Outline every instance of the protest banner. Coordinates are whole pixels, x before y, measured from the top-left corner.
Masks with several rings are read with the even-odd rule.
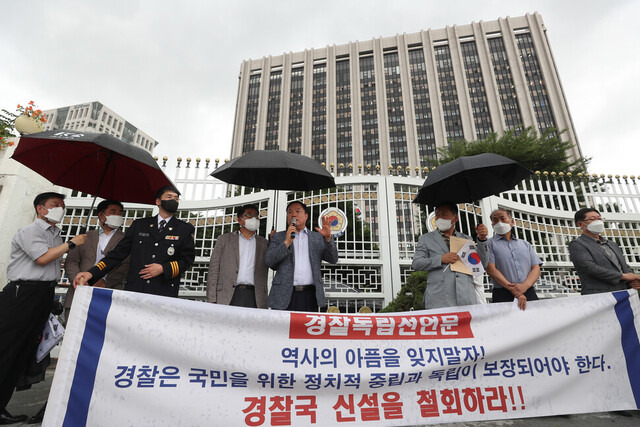
[[[640,403],[639,299],[636,290],[529,302],[524,312],[509,303],[387,314],[322,314],[239,308],[100,288],[83,287],[78,290],[58,361],[43,426],[126,426],[130,425],[213,426],[290,426],[385,426],[533,417],[561,414],[637,409]]]

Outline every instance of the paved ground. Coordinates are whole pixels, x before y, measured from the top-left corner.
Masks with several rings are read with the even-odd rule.
[[[596,413],[572,415],[563,417],[558,416],[535,418],[477,422],[439,424],[442,426],[469,427],[509,426],[528,427],[598,427],[605,426],[636,427],[640,426],[640,410],[627,412],[632,416],[625,416],[609,413]],[[24,414],[34,416],[47,399],[53,376],[55,363],[52,363],[44,381],[33,386],[30,390],[15,392],[12,399],[7,408],[12,415]],[[13,425],[27,425],[23,423]],[[33,424],[37,427],[41,424]],[[211,425],[215,425],[214,421]]]

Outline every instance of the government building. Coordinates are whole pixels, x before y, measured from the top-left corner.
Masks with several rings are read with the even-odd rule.
[[[132,144],[145,150],[152,154],[154,149],[158,144],[158,142],[109,108],[99,102],[95,101],[86,103],[62,107],[48,110],[43,110],[47,117],[47,121],[44,125],[44,130],[63,129],[97,133],[105,133],[110,134],[125,142]]]
[[[431,160],[438,157],[438,149],[457,139],[470,141],[484,138],[493,131],[501,135],[508,130],[533,126],[541,132],[551,127],[567,131],[561,136],[572,143],[571,159],[581,157],[580,149],[542,18],[537,12],[523,16],[469,24],[325,47],[243,61],[241,65],[231,153],[232,158],[257,149],[280,149],[309,156],[337,171],[346,174],[379,170],[405,173],[432,166]]]

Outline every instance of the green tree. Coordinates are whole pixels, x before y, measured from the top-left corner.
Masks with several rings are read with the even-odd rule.
[[[408,278],[405,284],[402,286],[395,299],[390,302],[385,308],[379,311],[380,313],[401,312],[423,309],[423,297],[427,283],[427,277],[428,273],[425,271],[414,271]]]
[[[462,156],[469,156],[484,153],[495,153],[517,161],[532,171],[567,172],[576,173],[581,172],[585,173],[591,159],[581,157],[575,160],[571,160],[568,155],[568,150],[572,148],[572,142],[564,141],[560,138],[565,131],[559,132],[554,128],[549,128],[540,135],[534,127],[529,127],[524,130],[520,128],[508,131],[501,136],[496,133],[492,133],[485,139],[470,142],[463,140],[450,141],[449,146],[440,148],[437,164],[444,164]]]
[[[14,123],[16,115],[7,111],[3,109],[0,113],[0,150],[4,149],[6,145],[11,145],[14,143],[9,143],[6,139],[17,136],[15,130]]]

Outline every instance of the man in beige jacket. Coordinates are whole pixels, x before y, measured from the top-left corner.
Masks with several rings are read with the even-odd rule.
[[[120,229],[123,223],[123,205],[117,200],[104,200],[98,204],[96,210],[99,223],[99,229],[88,231],[86,243],[69,251],[65,263],[65,271],[71,284],[78,273],[89,269],[102,259],[109,251],[113,249],[124,236],[124,232]],[[129,263],[128,259],[104,278],[99,280],[94,286],[116,289],[123,289]],[[64,302],[65,312],[65,320],[68,320],[75,290],[73,286],[69,286]]]
[[[240,227],[238,231],[224,234],[218,237],[212,255],[209,268],[207,282],[207,301],[213,303],[256,308],[266,308],[267,294],[267,269],[264,259],[268,243],[265,238],[257,234],[260,224],[258,208],[252,204],[240,207],[237,214]]]

